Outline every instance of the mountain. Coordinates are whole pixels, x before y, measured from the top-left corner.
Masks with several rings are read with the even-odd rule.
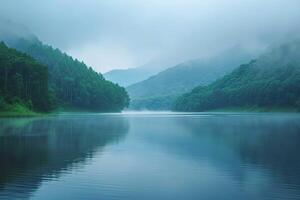
[[[119,69],[113,70],[103,74],[104,77],[108,80],[118,84],[124,87],[134,84],[147,79],[152,76],[168,68],[169,67],[174,66],[174,61],[171,59],[164,58],[166,59],[158,59],[154,61],[152,61],[148,63],[138,67],[126,69]]]
[[[24,31],[24,35],[21,34],[22,30],[15,28],[15,26],[8,22],[4,23],[5,27],[0,27],[0,40],[5,41],[7,45],[31,56],[41,63],[48,67],[49,79],[49,85],[50,89],[55,96],[56,102],[59,107],[71,108],[102,111],[120,111],[129,104],[129,98],[126,90],[118,85],[106,80],[102,75],[94,71],[92,68],[60,51],[60,50],[44,44],[34,35]]]
[[[139,67],[126,69],[122,69],[112,70],[108,72],[103,74],[103,75],[106,79],[125,87],[138,82],[144,80],[153,75],[158,72],[156,71],[158,70],[154,70],[149,67],[144,67],[143,66]]]
[[[242,65],[231,73],[205,87],[201,86],[197,87],[190,92],[185,94],[178,98],[174,106],[174,110],[185,111],[201,111],[224,108],[245,107],[272,109],[280,109],[285,108],[300,109],[300,41],[293,41],[273,48],[256,60],[250,62],[250,63]]]
[[[148,109],[153,110],[166,109],[170,109],[175,99],[181,95],[189,91],[198,85],[207,85],[231,71],[242,63],[251,60],[252,56],[240,47],[235,47],[228,50],[208,59],[201,59],[189,61],[167,69],[149,78],[148,79],[132,85],[126,88],[130,96],[131,100],[130,109]]]
[[[14,49],[9,48],[1,41],[0,46],[0,111],[17,111],[17,109],[40,111],[47,111],[51,109],[51,100],[50,95],[48,91],[48,74],[46,66],[39,63],[31,57],[23,53],[19,52]]]

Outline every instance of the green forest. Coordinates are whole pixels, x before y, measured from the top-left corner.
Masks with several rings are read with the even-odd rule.
[[[19,52],[13,49],[8,48],[2,41],[0,45],[0,110],[5,111],[16,109],[20,108],[25,107],[31,110],[45,112],[51,110],[53,103],[51,95],[48,90],[48,74],[46,66],[38,63],[34,59],[27,55]]]
[[[271,109],[283,108],[299,110],[300,106],[300,41],[297,42],[287,43],[271,50],[257,59],[250,62],[250,63],[242,65],[231,73],[207,86],[201,86],[197,87],[190,92],[183,95],[177,99],[174,105],[174,110],[181,111],[203,111],[224,108],[247,108],[251,107]]]
[[[10,105],[20,104],[31,110],[41,112],[49,111],[55,109],[71,109],[101,111],[120,111],[129,105],[129,98],[125,89],[109,81],[105,80],[101,74],[94,71],[91,67],[87,67],[84,63],[77,60],[60,51],[42,43],[37,38],[25,39],[20,38],[9,43],[9,46],[19,50],[9,49],[3,42],[1,45],[1,73],[6,75],[1,77],[1,109],[12,107]]]
[[[106,81],[102,75],[94,71],[91,67],[87,67],[83,62],[80,62],[57,49],[52,48],[51,46],[45,45],[36,38],[30,39],[18,39],[13,45],[13,47],[31,56],[41,63],[48,66],[49,76],[49,82],[50,88],[54,93],[58,104],[64,107],[77,108],[98,111],[119,111],[128,106],[129,102],[129,98],[125,89],[109,81]]]

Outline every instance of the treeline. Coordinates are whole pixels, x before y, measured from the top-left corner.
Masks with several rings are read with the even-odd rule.
[[[0,110],[8,110],[10,106],[17,104],[23,105],[32,110],[39,111],[48,111],[52,108],[53,104],[52,99],[48,91],[48,76],[47,67],[37,62],[32,58],[25,54],[9,48],[2,42],[0,44]]]
[[[195,88],[189,93],[183,95],[175,101],[174,110],[183,111],[202,111],[222,108],[243,107],[281,108],[289,108],[300,109],[300,41],[286,44],[274,49],[268,53],[262,56],[258,59],[247,64],[241,66],[230,74],[216,81],[208,86]]]
[[[56,107],[64,107],[81,109],[99,111],[119,111],[128,106],[129,102],[129,98],[125,89],[104,79],[102,75],[96,72],[91,68],[86,66],[83,62],[80,62],[57,49],[52,48],[51,46],[45,45],[36,38],[34,37],[30,39],[20,39],[10,42],[10,46],[31,56],[41,63],[48,67],[49,77],[49,90],[54,96]]]

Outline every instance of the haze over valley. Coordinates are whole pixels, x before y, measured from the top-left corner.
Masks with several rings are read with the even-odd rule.
[[[226,200],[239,199],[246,200],[277,199],[300,200],[300,194],[300,80],[300,0],[84,0],[2,0],[0,4],[0,200],[167,200]]]
[[[129,105],[129,109],[148,110],[170,110],[174,108],[176,100],[182,95],[189,92],[194,88],[208,85],[228,74],[241,65],[256,59],[271,49],[298,39],[300,15],[297,10],[298,2],[292,0],[285,3],[281,1],[266,1],[262,3],[258,1],[246,1],[242,3],[235,1],[205,1],[201,2],[190,0],[184,3],[180,1],[171,2],[147,1],[143,4],[136,0],[128,1],[125,7],[117,0],[106,3],[93,0],[87,1],[80,1],[74,4],[70,1],[60,2],[56,0],[51,3],[47,1],[43,4],[30,0],[20,5],[33,10],[30,14],[15,7],[12,12],[8,12],[14,5],[15,1],[5,2],[2,7],[1,26],[1,40],[7,45],[31,56],[49,67],[49,86],[52,93],[54,107],[89,109],[98,103],[99,110],[121,110]],[[115,101],[109,97],[101,102],[90,99],[92,89],[89,83],[79,85],[78,81],[83,74],[78,75],[68,70],[69,78],[60,78],[50,74],[57,73],[62,73],[61,64],[72,70],[67,57],[59,59],[58,51],[74,60],[74,65],[90,67],[96,72],[103,73],[99,76],[127,89],[128,95],[117,108],[103,103]],[[74,14],[68,15],[61,9],[56,9],[56,5],[69,6]],[[39,15],[41,11],[52,12],[56,15]],[[51,59],[47,57],[53,49],[53,54]],[[156,7],[155,11],[147,8],[149,6]],[[14,12],[20,12],[19,16],[14,16]],[[280,7],[285,7],[288,12],[283,11]],[[52,50],[48,49],[44,44],[51,46]],[[64,28],[64,24],[68,24],[68,28]],[[123,15],[114,15],[119,12]],[[60,29],[59,33],[53,31]]]

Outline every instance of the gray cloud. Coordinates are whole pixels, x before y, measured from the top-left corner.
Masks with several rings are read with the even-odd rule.
[[[105,71],[116,68],[134,67],[155,60],[171,60],[175,63],[189,59],[208,56],[235,45],[241,45],[251,50],[258,50],[277,41],[293,37],[299,32],[300,22],[300,0],[171,0],[75,0],[1,0],[0,5],[0,12],[3,17],[26,26],[45,42],[59,48],[84,61],[99,71]]]

